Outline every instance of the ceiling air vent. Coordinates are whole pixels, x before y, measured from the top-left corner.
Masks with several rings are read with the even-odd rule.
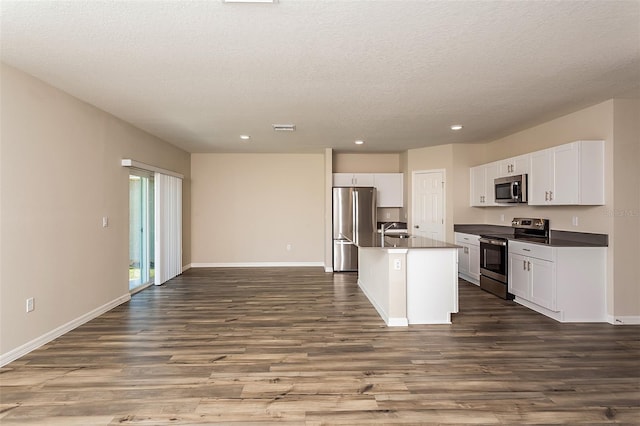
[[[296,126],[293,124],[273,124],[273,130],[276,131],[294,131],[296,130]]]

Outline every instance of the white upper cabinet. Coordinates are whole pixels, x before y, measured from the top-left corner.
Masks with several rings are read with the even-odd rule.
[[[530,154],[527,154],[503,160],[499,162],[499,177],[527,174],[529,173],[530,163]]]
[[[333,173],[333,186],[374,186],[374,175],[370,173]]]
[[[499,171],[499,162],[495,162],[470,168],[470,205],[473,206],[483,207],[488,206],[495,206],[494,180],[498,177]]]
[[[529,205],[604,205],[604,141],[577,141],[541,151],[531,153],[529,181]]]
[[[367,186],[376,187],[377,191],[377,207],[403,207],[403,187],[404,175],[400,173],[333,173],[333,186],[343,186],[350,187]]]
[[[470,206],[513,206],[517,204],[495,204],[494,181],[496,177],[524,174],[528,174],[528,205],[605,205],[604,182],[604,140],[589,140],[587,141],[577,141],[540,151],[470,168]]]
[[[382,173],[380,174],[374,174],[374,185],[377,189],[377,207],[403,207],[403,173]]]

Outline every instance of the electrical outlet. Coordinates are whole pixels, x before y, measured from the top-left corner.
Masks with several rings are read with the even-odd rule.
[[[26,300],[26,312],[32,312],[35,308],[34,302],[34,298],[29,298],[27,299]]]
[[[579,223],[578,216],[573,216],[572,220],[573,226],[576,226],[577,227]]]
[[[107,227],[109,226],[109,220],[108,216],[104,216],[103,218],[102,216],[102,226],[106,228]]]
[[[386,212],[385,214],[385,218],[388,219],[390,219],[391,215],[390,212]]]
[[[290,243],[289,242],[286,246],[286,250],[289,251],[293,250],[292,249],[292,244]]]
[[[401,270],[401,260],[399,259],[395,259],[394,262],[394,269],[397,270]]]

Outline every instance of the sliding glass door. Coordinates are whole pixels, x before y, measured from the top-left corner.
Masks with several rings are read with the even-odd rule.
[[[154,179],[153,174],[146,174],[142,172],[132,171],[129,177],[130,209],[129,264],[129,288],[132,292],[153,283],[155,273],[154,260]]]

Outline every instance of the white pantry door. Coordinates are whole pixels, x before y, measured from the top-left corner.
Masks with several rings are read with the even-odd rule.
[[[413,173],[413,208],[412,217],[413,227],[412,232],[414,235],[421,236],[443,241],[445,236],[444,227],[444,219],[445,215],[444,202],[444,170],[438,170],[434,171],[422,171]]]

